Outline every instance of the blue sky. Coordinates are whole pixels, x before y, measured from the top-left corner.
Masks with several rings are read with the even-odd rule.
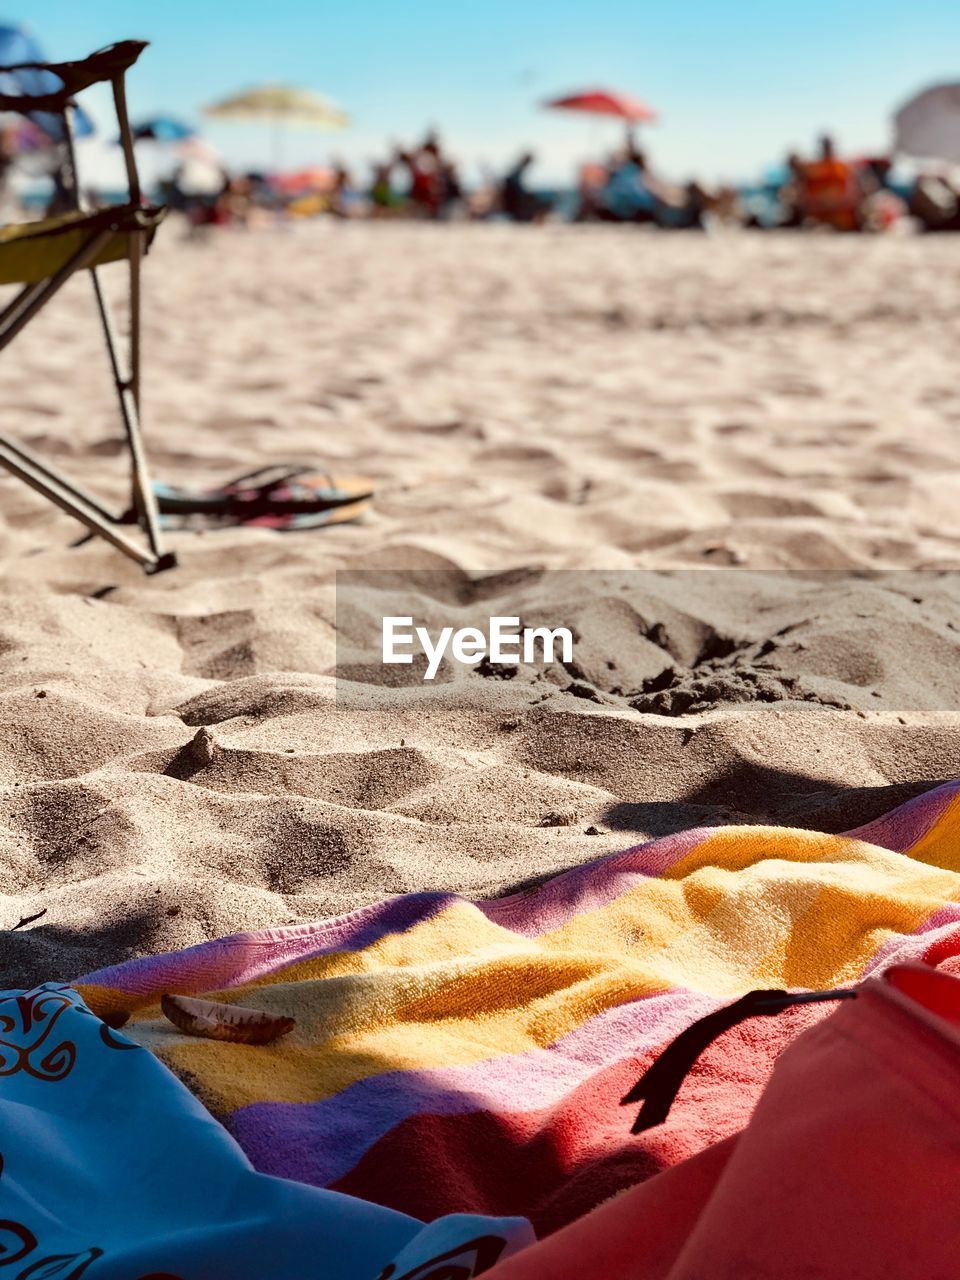
[[[339,101],[352,115],[350,131],[334,134],[291,130],[284,140],[284,159],[290,166],[325,161],[336,153],[361,170],[391,140],[410,140],[434,123],[471,177],[484,165],[499,168],[523,147],[537,150],[539,180],[550,183],[568,177],[575,162],[619,142],[617,124],[539,110],[544,97],[595,85],[622,88],[656,105],[663,119],[645,135],[653,159],[666,176],[749,177],[778,160],[788,147],[807,148],[818,131],[830,127],[848,151],[883,148],[893,107],[914,91],[936,80],[960,79],[960,2],[953,0],[804,0],[796,5],[769,0],[417,0],[172,0],[135,4],[121,0],[8,0],[0,19],[27,24],[53,58],[77,57],[115,39],[136,36],[153,42],[130,78],[130,100],[135,115],[165,110],[199,121],[199,105],[261,81],[284,81],[316,89]],[[265,165],[271,153],[267,129],[210,123],[206,136],[234,164]],[[105,99],[95,97],[89,106],[101,116]],[[103,154],[91,157],[95,166],[109,165]]]

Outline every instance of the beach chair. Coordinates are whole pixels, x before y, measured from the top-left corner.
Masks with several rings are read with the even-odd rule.
[[[98,51],[85,60],[58,64],[26,63],[0,68],[0,112],[13,112],[32,118],[63,145],[64,169],[59,187],[73,207],[61,214],[38,221],[0,227],[0,285],[20,284],[22,288],[0,313],[0,353],[76,272],[88,269],[125,431],[131,470],[131,511],[114,515],[97,499],[7,436],[0,433],[0,464],[151,573],[174,566],[176,557],[163,551],[156,501],[148,472],[140,425],[141,262],[166,211],[142,202],[125,94],[124,76],[146,46],[142,41],[123,41]],[[111,84],[128,181],[128,199],[123,205],[91,211],[82,209],[71,125],[75,94],[102,81]],[[98,277],[98,268],[116,260],[128,262],[130,314],[128,359],[123,360],[117,330]],[[130,527],[138,523],[143,535],[142,545]]]

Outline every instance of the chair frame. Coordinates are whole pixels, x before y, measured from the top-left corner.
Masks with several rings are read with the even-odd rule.
[[[24,482],[152,574],[175,566],[176,556],[164,551],[157,507],[144,450],[140,417],[141,269],[150,231],[139,214],[142,196],[126,102],[125,75],[147,44],[128,40],[104,50],[81,62],[54,64],[20,64],[0,71],[33,70],[50,71],[62,81],[62,89],[39,95],[0,95],[0,111],[30,112],[49,111],[61,117],[73,210],[83,212],[71,122],[75,93],[91,84],[106,81],[111,83],[127,177],[130,202],[116,211],[116,218],[95,225],[86,241],[54,274],[38,282],[26,284],[0,313],[0,352],[79,270],[89,270],[131,461],[132,513],[112,513],[95,497],[5,435],[0,434],[0,463]],[[94,264],[99,253],[118,232],[128,236],[130,326],[127,359],[123,360],[117,330]],[[122,530],[133,521],[139,523],[145,536],[145,548]]]

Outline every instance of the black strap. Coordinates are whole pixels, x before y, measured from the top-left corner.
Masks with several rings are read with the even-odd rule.
[[[263,495],[268,495],[304,474],[322,474],[330,482],[330,488],[335,487],[329,474],[321,471],[315,465],[293,462],[270,464],[263,466],[225,482],[223,489],[228,491],[255,488]]]
[[[775,1015],[794,1005],[851,999],[857,996],[856,989],[846,988],[819,992],[790,993],[782,990],[757,990],[748,993],[735,1002],[701,1018],[683,1031],[654,1061],[641,1078],[620,1101],[622,1106],[640,1101],[644,1103],[630,1131],[639,1134],[662,1123],[666,1118],[686,1076],[705,1049],[724,1032],[749,1017]]]
[[[258,487],[233,489],[256,474],[232,481],[221,490],[209,493],[159,491],[156,496],[159,513],[169,515],[200,515],[236,517],[246,522],[260,517],[321,513],[370,499],[373,495],[372,489],[356,492],[315,493],[312,497],[304,495],[278,497],[274,495],[286,482],[305,472],[306,468]]]

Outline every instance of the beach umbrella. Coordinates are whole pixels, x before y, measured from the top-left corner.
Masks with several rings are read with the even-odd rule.
[[[161,115],[135,123],[132,127],[132,134],[135,140],[147,140],[168,143],[182,142],[195,136],[196,130],[176,117]]]
[[[620,118],[629,124],[654,122],[657,118],[657,113],[647,104],[626,94],[603,89],[593,89],[547,101],[544,106],[550,109],[570,110],[597,115],[605,115]]]
[[[203,108],[203,114],[210,118],[236,122],[248,121],[273,123],[273,168],[279,168],[281,138],[284,128],[292,124],[315,128],[345,128],[349,122],[347,114],[328,99],[309,90],[284,85],[268,84],[244,91]]]
[[[960,165],[960,83],[946,83],[931,87],[919,93],[899,108],[894,117],[895,149],[900,154],[914,158],[943,161],[955,165]]]
[[[657,120],[657,113],[647,104],[629,95],[610,90],[596,88],[546,101],[543,105],[549,109],[579,112],[593,116],[605,116],[617,118],[625,122],[628,142],[632,146],[633,136],[633,126],[638,123],[649,123]]]

